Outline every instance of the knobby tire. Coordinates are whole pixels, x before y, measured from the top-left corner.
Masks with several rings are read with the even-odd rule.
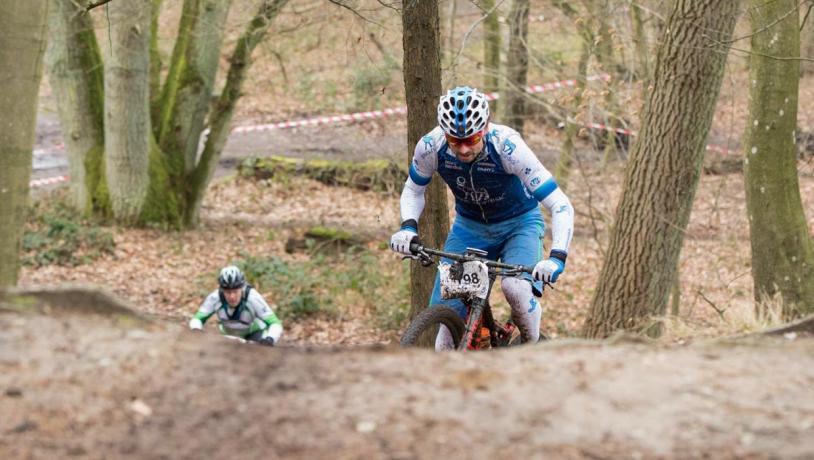
[[[422,334],[431,329],[433,326],[442,324],[448,328],[452,336],[456,350],[464,334],[465,324],[456,311],[446,306],[437,305],[427,308],[419,313],[408,326],[400,341],[401,346],[406,347],[415,347]]]

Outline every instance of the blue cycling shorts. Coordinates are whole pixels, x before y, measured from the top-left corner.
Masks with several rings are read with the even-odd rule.
[[[487,258],[510,264],[520,264],[533,267],[542,258],[545,225],[540,209],[537,207],[519,216],[496,223],[486,224],[462,217],[457,215],[444,246],[444,252],[463,253],[468,246],[489,252]],[[440,290],[440,276],[436,274],[434,287],[429,304],[430,306],[441,304],[455,309],[463,319],[466,315],[466,308],[460,299],[441,299]],[[536,281],[533,286],[537,292],[542,292],[542,284]],[[523,274],[523,278],[532,281],[531,275]],[[451,263],[449,259],[443,259],[447,263]]]

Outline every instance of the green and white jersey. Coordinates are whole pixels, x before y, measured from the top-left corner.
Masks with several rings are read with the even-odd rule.
[[[220,333],[244,338],[258,331],[265,331],[264,336],[272,337],[276,343],[282,333],[282,324],[261,294],[248,285],[244,289],[241,300],[237,307],[231,307],[218,288],[206,297],[195,316],[203,323],[214,314],[218,317]]]

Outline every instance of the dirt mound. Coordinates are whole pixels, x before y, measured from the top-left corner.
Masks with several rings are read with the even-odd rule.
[[[213,334],[197,334],[132,313],[109,296],[73,289],[71,296],[37,293],[5,295],[0,305],[0,389],[0,458],[63,458],[67,456],[159,458],[248,458],[432,458],[471,455],[487,458],[778,458],[802,458],[814,455],[814,340],[766,339],[669,347],[635,343],[558,342],[506,351],[460,355],[382,347],[348,349],[265,347],[238,344]]]

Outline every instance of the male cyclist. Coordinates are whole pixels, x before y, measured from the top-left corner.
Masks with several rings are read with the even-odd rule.
[[[424,207],[424,191],[435,172],[446,182],[455,197],[456,216],[443,250],[461,254],[468,246],[487,251],[490,259],[499,259],[506,263],[534,266],[532,277],[519,278],[503,277],[501,287],[512,310],[512,319],[519,328],[523,342],[538,341],[542,309],[533,296],[533,287],[539,294],[542,282],[555,283],[564,269],[573,228],[573,209],[568,198],[558,187],[551,173],[545,168],[516,131],[508,127],[490,122],[489,105],[483,94],[469,87],[456,87],[441,97],[437,109],[439,125],[418,142],[400,201],[402,228],[391,237],[391,250],[410,255],[409,244],[417,237],[418,221]],[[538,202],[547,208],[552,216],[552,248],[547,259],[541,260],[545,225]],[[430,305],[443,304],[456,309],[462,317],[467,313],[460,299],[441,300],[440,281],[437,275]],[[436,350],[453,348],[452,339],[448,329],[442,325],[436,338]]]
[[[203,324],[211,316],[216,313],[219,321],[219,330],[223,334],[270,346],[274,346],[279,340],[283,330],[282,324],[261,294],[246,283],[245,277],[237,266],[228,266],[222,269],[218,278],[219,288],[208,295],[193,318],[188,322],[191,330],[202,330]]]

